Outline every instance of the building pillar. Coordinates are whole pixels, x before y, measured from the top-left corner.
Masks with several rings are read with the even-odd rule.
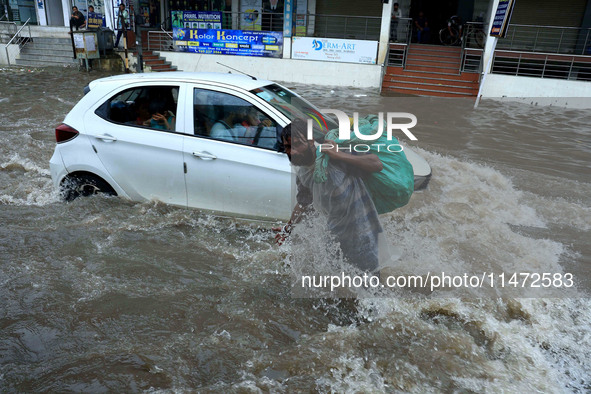
[[[292,29],[293,31],[295,17],[294,8],[296,0],[285,0],[284,3],[283,29],[283,59],[291,59],[291,49]]]
[[[311,37],[315,36],[314,35],[315,29],[315,24],[316,4],[316,0],[308,0],[307,14],[307,27],[306,36]]]
[[[241,29],[240,23],[241,19],[240,10],[241,12],[240,4],[239,0],[232,0],[231,6],[232,16],[232,28],[233,30],[237,30]]]
[[[481,97],[486,84],[486,76],[491,72],[492,64],[494,53],[498,39],[498,37],[489,35],[495,19],[496,13],[497,8],[499,4],[499,0],[492,0],[492,10],[489,17],[488,28],[487,26],[488,31],[485,32],[487,38],[485,46],[482,57],[482,74],[481,76],[479,90],[475,101],[474,108],[478,106]]]
[[[496,46],[497,37],[493,37],[489,35],[492,26],[496,15],[496,11],[499,4],[499,0],[492,0],[492,10],[489,17],[488,25],[487,29],[489,30],[484,32],[487,37],[485,47],[483,52],[482,61],[483,69],[482,74],[484,75],[490,72],[489,68],[492,58],[494,54],[494,50]]]
[[[70,22],[70,16],[72,12],[72,2],[68,0],[63,0],[61,1],[62,5],[62,9],[64,21],[64,26],[69,27],[70,25],[69,20]]]
[[[382,11],[381,25],[379,41],[378,45],[378,49],[377,64],[381,65],[385,64],[386,57],[388,52],[389,41],[391,20],[391,16],[393,5],[393,0],[389,0],[388,2],[383,4]]]

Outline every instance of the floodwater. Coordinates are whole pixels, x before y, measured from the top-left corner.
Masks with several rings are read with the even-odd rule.
[[[591,384],[591,303],[587,295],[591,278],[591,154],[590,111],[485,101],[474,111],[472,101],[401,97],[385,98],[368,91],[298,85],[294,88],[322,108],[335,108],[367,114],[385,110],[414,113],[420,122],[412,130],[419,141],[407,142],[430,162],[434,174],[427,190],[415,193],[408,205],[382,218],[389,239],[401,249],[400,273],[412,268],[435,272],[443,266],[476,271],[494,268],[509,272],[528,267],[532,272],[573,273],[577,287],[574,298],[450,297],[389,297],[361,299],[355,305],[291,297],[288,246],[276,247],[267,225],[221,218],[154,202],[134,203],[117,198],[95,197],[62,203],[52,188],[48,164],[55,145],[53,130],[82,95],[82,87],[102,74],[65,69],[4,69],[0,73],[0,392],[188,392],[296,392],[590,392]]]

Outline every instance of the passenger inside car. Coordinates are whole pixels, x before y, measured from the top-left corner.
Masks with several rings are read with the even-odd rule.
[[[149,112],[152,114],[151,117],[144,122],[144,125],[156,129],[171,130],[175,130],[175,116],[173,112],[166,109],[166,102],[162,100],[154,100],[149,105]]]
[[[244,135],[244,128],[240,126],[244,116],[240,107],[232,106],[226,106],[224,109],[224,115],[211,127],[210,136],[213,138],[235,142],[239,142]]]

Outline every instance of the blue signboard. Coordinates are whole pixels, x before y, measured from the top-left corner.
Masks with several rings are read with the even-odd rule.
[[[292,37],[293,18],[295,13],[292,6],[293,6],[292,1],[293,0],[285,0],[284,7],[284,22],[283,31],[284,37]]]
[[[105,19],[103,15],[99,13],[88,12],[87,23],[87,28],[94,29],[101,27],[105,27],[106,23]]]
[[[514,4],[514,0],[499,0],[499,2],[492,25],[490,33],[491,36],[501,37],[505,37],[510,18]]]
[[[173,28],[173,38],[178,50],[188,52],[198,53],[265,57],[274,57],[278,58],[282,57],[283,45],[283,36],[281,32],[252,31],[234,30],[208,29],[195,29]]]
[[[171,11],[172,28],[199,29],[222,29],[222,13],[213,11]]]

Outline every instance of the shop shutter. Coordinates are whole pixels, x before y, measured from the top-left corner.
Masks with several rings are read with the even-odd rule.
[[[316,4],[316,13],[326,15],[340,15],[363,16],[381,16],[383,3],[379,0],[364,1],[350,0],[318,0]]]
[[[515,0],[515,4],[510,24],[518,24],[548,26],[580,27],[582,22],[587,0],[568,0],[564,1],[548,0]]]
[[[321,16],[316,16],[315,31],[314,35],[318,37],[333,38],[361,39],[362,40],[378,40],[381,26],[382,2],[378,0],[373,0],[370,2],[365,2],[350,0],[318,0],[316,6],[316,14]],[[363,17],[374,17],[372,18],[365,18]]]

